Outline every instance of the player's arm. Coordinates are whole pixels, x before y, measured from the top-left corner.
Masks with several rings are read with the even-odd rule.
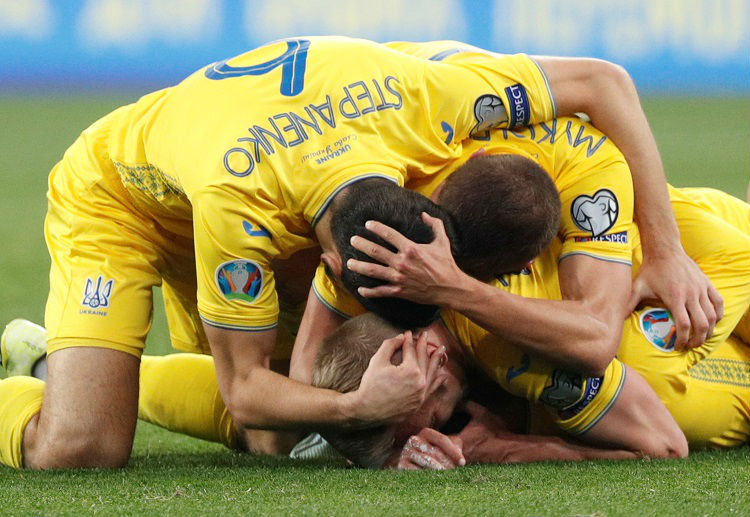
[[[537,57],[537,61],[546,74],[559,116],[582,112],[588,115],[595,126],[613,140],[625,157],[632,172],[635,194],[635,217],[641,231],[644,260],[638,277],[635,281],[630,305],[632,310],[643,298],[660,298],[674,315],[677,330],[677,348],[698,346],[710,336],[716,321],[723,316],[723,300],[707,278],[683,250],[677,225],[670,204],[662,162],[653,135],[641,106],[633,81],[623,68],[608,62],[594,59]]]
[[[610,269],[605,262],[579,260],[567,263],[567,269],[578,269],[567,292],[571,299],[556,301],[521,297],[496,288],[471,277],[459,269],[452,257],[450,245],[441,221],[424,214],[423,219],[432,227],[436,237],[432,244],[416,244],[381,223],[368,221],[368,228],[394,246],[396,253],[358,236],[353,239],[353,245],[383,265],[351,259],[346,266],[359,273],[389,282],[374,288],[360,288],[361,296],[399,296],[421,303],[432,303],[460,312],[492,333],[514,342],[531,352],[569,369],[593,376],[599,375],[614,356],[619,340],[617,306],[611,310],[602,302],[608,289],[622,285],[626,294],[630,280],[630,269],[625,266]],[[599,287],[595,290],[586,290],[586,267],[592,267],[599,273],[611,276],[588,279]]]
[[[315,361],[322,341],[338,327],[346,321],[344,317],[337,314],[324,305],[316,295],[313,289],[310,289],[305,309],[295,341],[290,364],[290,378],[306,384],[311,384]]]
[[[637,452],[642,455],[654,458],[675,458],[686,457],[688,453],[688,446],[685,436],[672,416],[651,387],[635,370],[623,365],[625,369],[624,380],[621,390],[598,422],[577,437],[588,445],[615,447]]]
[[[479,404],[469,401],[466,405],[466,409],[472,419],[457,435],[463,446],[462,451],[468,463],[520,463],[544,461],[575,461],[599,459],[635,459],[641,457],[637,452],[625,449],[590,446],[560,437],[539,435],[525,435],[507,431],[508,425],[501,414],[492,413]]]
[[[236,424],[242,428],[301,429],[327,425],[356,426],[400,419],[416,410],[422,403],[426,386],[427,354],[426,343],[416,343],[409,337],[399,337],[386,341],[364,374],[360,388],[356,391],[345,394],[313,387],[273,372],[268,367],[276,336],[276,330],[250,331],[229,330],[203,324],[214,357],[219,387],[222,397]],[[404,362],[397,366],[391,365],[390,358],[395,352],[403,348]]]

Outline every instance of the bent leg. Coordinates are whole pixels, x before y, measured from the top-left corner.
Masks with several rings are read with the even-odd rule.
[[[90,347],[74,347],[53,352],[48,359],[49,376],[40,412],[26,426],[23,441],[23,466],[38,469],[90,467],[122,467],[127,463],[131,451],[137,418],[138,376],[139,359],[135,356],[115,350]]]
[[[723,448],[739,446],[747,443],[750,438],[750,348],[735,337],[731,337],[710,355],[689,370],[688,375],[687,388],[683,396],[666,405],[684,432],[692,448]]]

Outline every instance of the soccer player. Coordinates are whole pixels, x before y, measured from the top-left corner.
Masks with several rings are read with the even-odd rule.
[[[449,348],[449,357],[463,356],[465,362],[476,363],[498,385],[513,394],[546,408],[558,428],[591,444],[607,444],[652,455],[679,454],[679,439],[669,435],[669,423],[652,403],[636,371],[645,378],[683,430],[692,447],[730,447],[746,443],[750,434],[750,324],[750,206],[728,195],[707,189],[672,190],[673,205],[686,248],[727,299],[727,323],[706,345],[681,353],[674,349],[674,322],[667,311],[649,306],[633,313],[627,320],[618,354],[601,376],[591,377],[557,366],[495,336],[455,311],[443,312],[443,324],[434,325],[429,340]],[[573,459],[582,451],[570,451],[556,441],[545,443],[543,450],[525,448],[523,443],[539,445],[539,440],[524,441],[502,434],[507,428],[494,429],[503,436],[480,439],[481,445],[465,441],[474,461],[541,459]],[[557,280],[562,246],[557,240],[532,265],[528,274],[508,275],[494,284],[494,288],[537,298],[562,298]],[[380,463],[388,452],[383,445],[394,438],[394,428],[382,428],[377,433],[332,433],[333,440],[365,464]],[[460,395],[456,380],[446,380],[441,391],[436,390],[418,413],[407,423],[407,432],[445,422]],[[351,389],[361,368],[350,364],[345,373],[336,373],[336,352],[326,349],[317,367],[316,384]],[[378,340],[394,335],[392,326],[384,332],[380,322],[371,352],[377,349]],[[634,268],[640,264],[638,234],[634,233]],[[431,444],[451,449],[450,441],[432,435]],[[413,443],[424,444],[414,439],[404,454],[420,456]],[[508,446],[513,446],[514,456],[506,456]],[[335,350],[338,337],[326,346]],[[455,362],[447,371],[456,371],[460,366]],[[360,328],[355,336],[369,334]],[[590,451],[581,457],[594,457]]]
[[[483,344],[484,354],[474,355],[474,347],[464,347],[443,323],[432,326],[429,338],[435,347],[439,344],[449,347],[448,361],[439,373],[440,382],[431,391],[422,408],[401,424],[356,431],[330,430],[323,435],[349,458],[361,466],[378,467],[445,469],[470,463],[498,463],[554,460],[627,459],[642,457],[682,457],[687,454],[686,435],[692,448],[740,446],[750,438],[750,347],[733,335],[704,360],[714,365],[684,369],[685,363],[681,353],[660,358],[651,357],[653,369],[678,364],[683,367],[683,381],[661,396],[670,402],[669,412],[635,370],[620,364],[612,367],[628,372],[614,382],[610,379],[601,382],[551,368],[542,361],[528,360],[525,372],[522,365],[503,360],[498,352],[490,359],[489,344]],[[357,385],[360,373],[383,340],[398,334],[398,330],[370,313],[351,319],[326,339],[315,367],[314,384],[347,391]],[[500,384],[514,383],[513,392],[533,403],[531,412],[496,392],[492,412],[473,402],[463,403],[468,374],[476,364]],[[627,329],[623,347],[640,348],[639,337]],[[587,421],[586,431],[578,434],[566,427],[574,421],[576,426]],[[436,430],[446,424],[453,434],[445,435]],[[500,370],[512,380],[500,381]],[[470,381],[483,378],[475,373]],[[500,352],[507,352],[512,348],[505,346]],[[561,430],[574,436],[560,435]]]
[[[50,294],[45,319],[49,334],[48,384],[18,377],[0,381],[0,462],[16,467],[44,468],[125,465],[129,456],[135,427],[139,358],[150,322],[152,286],[163,285],[171,303],[198,308],[199,317],[181,321],[173,337],[177,345],[204,333],[213,355],[223,398],[237,426],[243,428],[308,426],[325,423],[352,425],[390,420],[423,399],[426,371],[381,364],[353,396],[318,390],[271,372],[266,366],[275,342],[278,307],[271,262],[327,239],[330,200],[353,183],[368,178],[383,178],[399,184],[432,173],[461,154],[466,137],[481,138],[489,128],[518,126],[583,111],[622,148],[638,180],[639,219],[650,231],[646,283],[660,293],[678,291],[676,314],[691,314],[698,339],[709,331],[708,282],[680,249],[675,225],[670,216],[659,157],[631,81],[622,69],[597,60],[489,56],[472,52],[442,61],[419,59],[367,41],[333,38],[282,40],[198,71],[177,86],[155,92],[102,118],[82,133],[51,173],[46,235],[52,261]],[[701,286],[684,306],[689,285]],[[400,393],[401,402],[383,395]]]

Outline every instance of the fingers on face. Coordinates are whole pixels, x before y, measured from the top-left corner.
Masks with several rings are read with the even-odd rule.
[[[385,340],[381,345],[377,352],[373,355],[373,360],[383,364],[387,363],[390,364],[392,358],[397,351],[403,349],[404,342],[405,338],[405,334],[400,334],[392,338]]]

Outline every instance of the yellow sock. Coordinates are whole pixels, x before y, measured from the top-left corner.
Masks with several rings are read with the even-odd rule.
[[[179,353],[162,356],[143,356],[141,360],[140,373],[139,419],[155,424],[169,430],[205,440],[221,443],[230,448],[236,448],[236,438],[231,417],[220,395],[212,356],[188,353]]]
[[[0,381],[0,463],[16,468],[23,468],[22,453],[22,443],[24,431],[28,423],[34,415],[38,413],[41,407],[45,385],[43,381],[32,377],[22,376],[14,376]]]

